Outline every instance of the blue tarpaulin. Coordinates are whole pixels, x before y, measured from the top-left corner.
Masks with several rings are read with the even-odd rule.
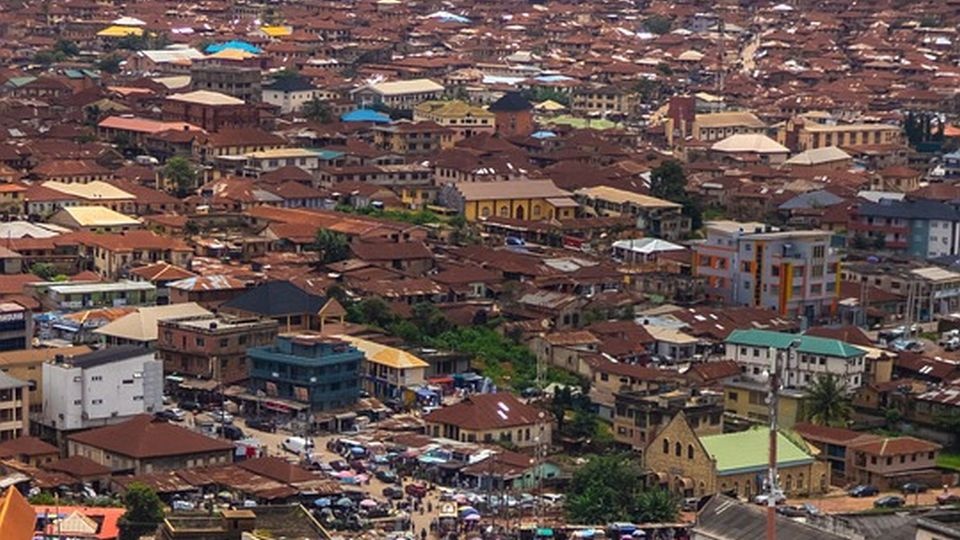
[[[237,40],[232,40],[222,43],[218,43],[212,44],[207,47],[205,52],[209,54],[213,54],[224,50],[231,49],[239,50],[254,54],[261,54],[261,49],[248,42]]]
[[[385,123],[390,123],[390,117],[386,114],[369,109],[357,109],[341,116],[341,122],[362,122]]]

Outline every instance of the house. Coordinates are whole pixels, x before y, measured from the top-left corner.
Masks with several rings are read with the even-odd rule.
[[[838,297],[837,278],[840,268],[840,256],[831,246],[831,234],[827,231],[779,231],[761,223],[745,223],[730,221],[711,221],[706,223],[706,241],[695,245],[693,265],[695,275],[705,278],[708,298],[730,304],[768,308],[790,317],[804,316],[810,322],[829,316],[835,309]]]
[[[51,310],[73,311],[99,307],[150,306],[155,305],[156,287],[149,283],[129,281],[114,282],[76,283],[55,284],[47,286],[39,299],[44,308]]]
[[[43,399],[43,364],[52,361],[58,356],[62,356],[66,358],[91,352],[90,348],[86,346],[71,346],[60,348],[38,348],[0,352],[0,368],[7,375],[27,382],[30,392],[30,400],[29,407],[30,413],[35,414],[42,411]]]
[[[434,254],[421,242],[378,243],[357,241],[350,244],[350,249],[359,260],[418,275],[426,272],[434,267]]]
[[[0,442],[0,459],[12,459],[34,467],[38,467],[58,460],[60,456],[59,448],[32,436],[23,435],[17,438]]]
[[[920,258],[960,255],[960,210],[950,203],[920,198],[901,200],[884,199],[878,202],[861,202],[851,213],[849,223],[850,241],[855,247],[858,237],[886,251],[899,252]]]
[[[365,354],[347,341],[309,333],[280,335],[273,344],[246,349],[250,364],[249,387],[251,394],[265,396],[269,399],[279,399],[298,403],[306,406],[304,411],[317,412],[352,407],[360,395],[360,376]]]
[[[72,206],[59,209],[49,218],[49,222],[74,230],[98,233],[109,233],[125,231],[138,230],[142,228],[142,223],[137,219],[102,206]]]
[[[452,100],[448,101],[429,101],[417,105],[413,113],[413,122],[432,122],[453,131],[453,141],[456,142],[480,134],[493,134],[496,130],[495,114],[485,109],[460,100]]]
[[[775,165],[785,162],[790,153],[789,149],[763,134],[750,134],[744,133],[729,136],[715,143],[710,146],[710,153],[717,158],[748,162],[757,161],[766,164]]]
[[[375,105],[379,105],[394,109],[411,111],[420,103],[440,98],[444,90],[444,86],[429,79],[409,79],[411,80],[384,82],[370,84],[354,90],[351,93],[355,103],[362,108],[368,108]]]
[[[230,442],[210,437],[163,420],[156,419],[150,414],[140,414],[122,422],[73,434],[67,437],[67,456],[82,456],[109,468],[115,473],[146,474],[167,471],[172,471],[227,464],[233,461],[234,446]]]
[[[141,230],[131,230],[116,234],[94,234],[77,237],[82,255],[92,262],[92,269],[103,277],[114,279],[120,277],[125,272],[143,263],[151,264],[163,261],[182,268],[188,268],[194,251],[183,239],[159,235],[151,231]]]
[[[271,84],[262,88],[262,99],[264,103],[279,107],[281,114],[288,114],[294,112],[300,112],[305,104],[318,97],[320,91],[307,78],[298,77],[284,77],[278,78]]]
[[[431,155],[443,149],[452,147],[455,141],[454,130],[431,121],[411,122],[402,121],[383,126],[377,126],[373,127],[374,144],[385,151],[405,156]]]
[[[167,517],[161,524],[156,537],[157,540],[195,540],[198,529],[203,531],[203,540],[233,540],[252,536],[272,538],[315,538],[321,540],[327,540],[332,537],[309,510],[301,504],[289,505],[259,505],[255,507],[234,510],[224,509],[211,516],[175,515]]]
[[[855,149],[872,146],[902,144],[902,129],[895,125],[879,123],[845,123],[827,124],[814,121],[809,118],[797,117],[787,121],[779,128],[778,139],[781,143],[797,151],[803,151],[832,146],[836,146],[846,150]]]
[[[534,447],[541,441],[550,441],[553,421],[549,414],[542,410],[524,403],[510,393],[495,393],[491,394],[472,394],[457,404],[442,407],[424,416],[426,434],[435,437],[442,437],[458,441],[484,443],[509,443],[518,448]]]
[[[280,332],[290,332],[296,330],[318,330],[322,333],[328,323],[343,323],[346,312],[336,299],[326,298],[309,293],[288,281],[269,281],[250,289],[220,305],[220,311],[229,314],[265,317],[278,320]]]
[[[259,123],[259,112],[257,108],[247,105],[244,100],[221,93],[207,90],[196,90],[191,92],[171,94],[163,100],[163,120],[189,123],[209,131],[216,131],[224,127],[231,128],[256,127]]]
[[[692,540],[755,540],[767,534],[767,508],[721,494],[712,496],[700,506],[695,523],[690,530]],[[795,540],[844,540],[850,537],[845,534],[837,534],[800,520],[782,515],[778,512],[774,516],[776,538]]]
[[[531,460],[529,455],[508,450],[501,450],[479,461],[471,462],[460,470],[460,475],[467,478],[468,483],[479,491],[490,490],[527,490],[536,488],[542,484],[547,485],[553,482],[561,481],[565,475],[558,465],[549,461],[542,461],[538,464],[535,460]]]
[[[603,185],[578,189],[575,193],[575,198],[583,207],[592,209],[594,214],[600,216],[630,216],[636,220],[636,228],[643,231],[653,237],[671,241],[679,240],[689,235],[691,228],[691,219],[682,213],[682,205],[654,197]]]
[[[98,335],[103,342],[110,346],[125,345],[133,345],[145,348],[151,348],[156,344],[158,337],[158,322],[163,320],[206,315],[213,315],[208,311],[194,302],[172,305],[141,307],[130,313],[94,330],[94,334]]]
[[[339,335],[334,337],[345,340],[362,352],[364,356],[361,368],[362,388],[372,395],[381,399],[398,399],[404,396],[404,390],[415,388],[426,384],[426,371],[431,365],[410,352],[353,336]]]
[[[743,369],[744,378],[759,382],[765,381],[764,371],[769,369],[772,361],[771,354],[776,354],[782,383],[787,388],[801,389],[809,386],[819,377],[826,374],[835,375],[846,387],[846,391],[851,392],[865,384],[866,362],[867,351],[839,340],[806,335],[801,336],[765,330],[751,329],[736,329],[725,340],[725,359],[737,362]]]
[[[766,425],[770,418],[769,414],[770,408],[766,401],[769,390],[769,384],[760,382],[746,377],[737,377],[723,383],[722,387],[724,394],[724,413],[742,423]],[[796,424],[806,420],[806,402],[809,394],[804,390],[785,388],[778,393],[777,412],[778,425],[785,429],[789,429]]]
[[[170,304],[170,299],[169,284],[181,280],[195,277],[194,273],[165,261],[159,261],[154,263],[136,267],[129,270],[128,274],[131,279],[135,281],[142,281],[154,284],[157,288],[157,304],[160,305]]]
[[[942,446],[936,443],[912,437],[885,437],[869,433],[859,432],[844,428],[821,426],[801,422],[793,427],[794,431],[820,450],[820,458],[825,460],[831,468],[831,478],[834,485],[866,484],[875,486],[882,490],[895,489],[908,482],[920,482],[937,487],[942,481],[936,469],[936,458]]]
[[[516,180],[514,181],[464,182],[443,185],[439,196],[441,204],[456,211],[464,216],[467,221],[474,222],[493,216],[516,219],[522,221],[561,220],[573,218],[578,205],[573,199],[570,192],[557,188],[552,180]]]
[[[690,135],[697,141],[708,142],[716,142],[736,134],[765,134],[767,129],[766,124],[750,111],[727,111],[710,113],[696,114]]]
[[[43,433],[56,433],[58,437],[68,432],[117,423],[143,413],[151,414],[162,410],[163,362],[154,358],[154,352],[138,347],[128,345],[108,348],[68,358],[56,357],[53,363],[43,363],[43,411],[39,419]]]
[[[656,484],[682,497],[702,496],[720,493],[728,493],[749,499],[765,491],[766,475],[768,463],[767,449],[770,441],[769,430],[761,428],[732,433],[699,436],[688,423],[683,412],[678,412],[671,421],[650,440],[645,453],[645,464],[655,478]],[[780,479],[779,486],[788,497],[826,492],[829,487],[829,466],[817,460],[803,441],[796,442],[782,433],[777,432],[777,468]]]

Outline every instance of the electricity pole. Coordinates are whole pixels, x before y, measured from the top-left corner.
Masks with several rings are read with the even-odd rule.
[[[767,493],[766,540],[776,540],[777,536],[776,527],[776,502],[777,494],[776,490],[777,478],[777,419],[779,384],[779,364],[778,360],[780,352],[776,347],[770,347],[769,352],[771,363],[769,377],[769,394],[767,399],[769,408],[768,412],[769,416],[768,479]]]

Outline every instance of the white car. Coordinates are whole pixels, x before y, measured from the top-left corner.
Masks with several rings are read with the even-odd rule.
[[[167,413],[173,421],[182,422],[186,417],[186,412],[178,407],[167,408]]]
[[[231,424],[234,418],[231,414],[225,411],[221,410],[217,410],[210,413],[210,415],[214,421],[219,422],[225,424]]]
[[[287,437],[282,443],[282,447],[287,451],[299,455],[309,451],[314,447],[313,440],[295,436],[293,437]]]

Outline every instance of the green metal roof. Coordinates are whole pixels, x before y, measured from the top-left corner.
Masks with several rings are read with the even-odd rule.
[[[800,339],[800,344],[797,350],[802,353],[816,355],[846,358],[862,356],[866,354],[864,350],[839,340],[810,336],[799,335],[763,330],[749,329],[747,330],[735,330],[728,337],[726,342],[734,344],[768,348],[787,349],[793,340]]]
[[[765,470],[768,464],[769,430],[756,428],[748,431],[699,437],[706,451],[716,460],[718,476]],[[777,459],[778,467],[801,465],[813,462],[814,458],[781,433],[777,433]]]

